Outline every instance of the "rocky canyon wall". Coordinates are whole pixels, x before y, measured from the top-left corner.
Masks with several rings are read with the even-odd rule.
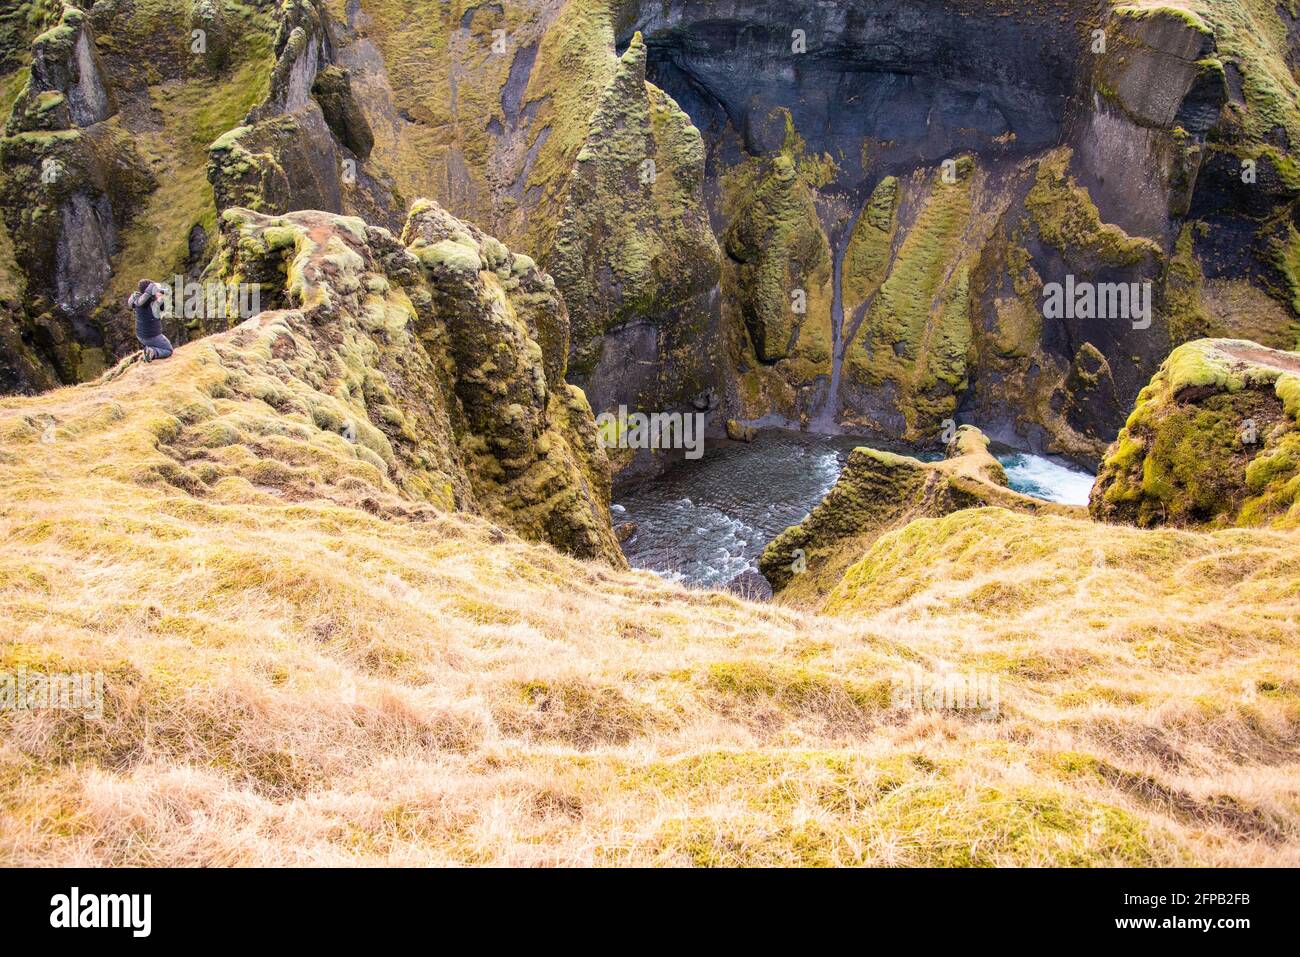
[[[0,106],[12,112],[0,150],[0,389],[25,392],[91,377],[134,347],[124,297],[138,278],[211,277],[219,214],[232,206],[275,215],[312,208],[400,231],[414,202],[426,196],[529,256],[554,276],[572,318],[568,373],[596,409],[702,410],[718,430],[727,418],[869,432],[937,445],[950,422],[977,421],[991,436],[1096,464],[1140,389],[1176,345],[1206,335],[1296,347],[1299,241],[1293,222],[1300,178],[1289,151],[1300,117],[1295,73],[1297,22],[1292,4],[1256,0],[1113,3],[1108,0],[928,0],[795,4],[748,0],[709,3],[558,0],[500,3],[376,0],[102,1],[29,5],[20,30],[5,20]],[[224,327],[221,316],[168,320],[177,342]],[[1098,299],[1049,307],[1057,289],[1101,291]]]

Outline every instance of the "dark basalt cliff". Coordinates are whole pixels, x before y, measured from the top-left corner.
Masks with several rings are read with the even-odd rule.
[[[24,4],[25,17],[0,20],[0,108],[12,110],[0,148],[0,390],[33,391],[93,377],[134,347],[123,298],[140,276],[200,278],[211,266],[219,214],[232,206],[273,214],[317,208],[399,231],[415,198],[427,196],[530,256],[553,275],[572,317],[569,375],[596,409],[705,410],[716,430],[729,418],[859,430],[936,445],[946,420],[977,421],[991,436],[1097,463],[1140,389],[1178,344],[1211,335],[1287,349],[1297,346],[1300,174],[1289,152],[1300,127],[1292,5],[1257,0],[1115,3],[1108,0],[856,0],[826,5],[747,0],[713,3],[552,0],[528,3],[275,0]],[[1065,282],[1149,288],[1151,315],[1050,314],[1046,292]],[[214,323],[174,318],[166,331],[179,342],[212,330]]]
[[[722,363],[741,415],[852,425],[924,442],[934,442],[946,418],[974,418],[993,433],[1095,463],[1138,391],[1171,348],[1197,334],[1243,334],[1289,349],[1297,343],[1288,258],[1295,193],[1287,151],[1296,98],[1283,12],[1249,2],[1186,10],[1073,1],[1018,6],[989,0],[944,3],[903,1],[802,6],[754,2],[648,5],[625,29],[643,31],[650,54],[650,76],[692,113],[710,145],[709,194],[715,222],[724,235],[756,238],[729,244],[722,311],[732,350]],[[1081,283],[1151,283],[1154,313],[1150,325],[1124,317],[1043,318],[1043,287],[1069,276]],[[800,196],[773,203],[773,184],[783,180]],[[807,312],[792,313],[788,296],[805,286]],[[755,264],[756,250],[785,262]]]

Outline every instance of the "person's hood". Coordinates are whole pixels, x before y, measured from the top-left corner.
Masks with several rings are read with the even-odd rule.
[[[156,282],[152,282],[143,293],[138,291],[131,294],[128,300],[128,308],[134,308],[138,304],[146,299],[159,293],[165,291],[165,287]]]

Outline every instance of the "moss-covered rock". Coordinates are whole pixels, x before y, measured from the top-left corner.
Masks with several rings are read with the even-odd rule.
[[[234,33],[226,11],[224,0],[192,0],[190,21],[192,49],[196,47],[208,72],[218,77],[229,64]]]
[[[28,322],[25,315],[15,302],[0,299],[0,393],[34,393],[54,387],[59,381],[45,351],[38,348],[36,341],[36,331]]]
[[[959,398],[968,387],[973,335],[971,313],[970,274],[973,263],[972,250],[964,245],[971,226],[974,165],[968,156],[955,164],[955,177],[936,172],[925,188],[921,208],[890,263],[897,185],[885,181],[877,190],[853,237],[854,269],[845,272],[854,309],[871,300],[857,330],[851,329],[844,357],[844,387],[847,407],[874,428],[910,440],[930,439],[955,412]]]
[[[1142,392],[1126,426],[1108,452],[1091,497],[1090,511],[1097,520],[1146,526],[1294,525],[1300,523],[1300,354],[1268,349],[1244,340],[1200,340],[1177,348]]]
[[[1038,166],[1035,182],[1025,201],[1025,208],[1038,234],[1044,242],[1067,254],[1093,257],[1101,265],[1116,267],[1134,266],[1158,257],[1162,252],[1158,244],[1142,237],[1131,236],[1117,225],[1105,222],[1088,192],[1069,175],[1070,150],[1059,150],[1043,160]]]
[[[825,398],[824,385],[832,375],[834,280],[833,253],[818,213],[816,188],[826,182],[825,158],[809,155],[788,111],[783,112],[785,135],[780,148],[768,156],[750,157],[729,170],[722,180],[722,211],[726,224],[724,232],[723,317],[731,363],[737,382],[737,402],[743,418],[756,419],[774,412],[790,420],[807,422]]]
[[[242,120],[211,143],[206,170],[218,211],[237,206],[276,214],[299,209],[316,209],[354,215],[399,231],[405,218],[404,201],[392,191],[392,181],[369,163],[375,140],[371,122],[357,95],[350,70],[333,62],[336,52],[330,15],[321,0],[294,0],[279,7],[265,96]]]
[[[210,279],[265,283],[268,302],[285,308],[239,326],[258,338],[272,325],[287,325],[289,335],[267,339],[268,363],[313,386],[310,395],[264,374],[259,381],[271,406],[298,409],[314,427],[338,434],[407,494],[442,506],[478,511],[530,538],[547,541],[578,556],[623,563],[609,519],[609,470],[590,409],[579,391],[563,383],[563,338],[568,317],[550,279],[529,261],[427,200],[416,203],[401,240],[358,219],[308,211],[273,217],[234,208],[223,215],[219,250]],[[460,246],[465,256],[447,255],[447,246]],[[547,352],[558,375],[548,380]]]
[[[868,202],[855,224],[845,253],[841,282],[844,317],[850,322],[850,330],[856,326],[859,310],[870,303],[888,274],[893,243],[897,230],[897,217],[900,198],[900,182],[897,177],[889,176],[884,178],[874,189]]]
[[[989,439],[974,426],[961,426],[947,446],[945,461],[923,462],[909,456],[867,448],[855,449],[834,488],[803,522],[785,531],[766,547],[760,559],[760,569],[784,604],[817,604],[833,589],[843,574],[883,534],[919,518],[941,516],[961,509],[994,506],[1036,514],[1083,514],[1081,509],[1052,504],[1008,490],[1005,471],[988,449]]]
[[[0,75],[15,67],[25,65],[30,55],[30,45],[33,38],[58,19],[63,7],[62,0],[15,0],[0,12]]]
[[[114,124],[100,123],[88,129],[20,133],[0,139],[0,162],[5,172],[0,178],[0,207],[12,243],[15,262],[25,276],[26,310],[32,316],[55,311],[74,326],[92,313],[107,289],[112,276],[112,261],[120,246],[120,235],[137,214],[145,197],[156,187],[156,181],[126,133]],[[104,335],[87,325],[69,330],[75,341],[102,346]],[[58,363],[65,381],[77,381],[83,371]]]
[[[354,94],[348,71],[331,64],[319,72],[313,85],[312,94],[320,105],[327,123],[337,139],[361,160],[368,159],[374,144],[374,137],[369,123]]]
[[[1024,198],[1006,205],[971,271],[973,350],[972,390],[962,407],[988,426],[1017,433],[1032,446],[1094,468],[1120,426],[1134,396],[1171,347],[1160,284],[1167,257],[1161,243],[1129,232],[1104,218],[1091,193],[1074,172],[1075,153],[1065,148],[1051,151],[1018,173],[1024,178],[1013,187]],[[1049,296],[1065,295],[1073,282],[1079,289],[1116,290],[1150,304],[1150,314],[1140,319],[1132,304],[1127,314],[1117,307],[1093,310],[1049,309]]]
[[[70,127],[88,127],[106,119],[116,111],[116,101],[97,51],[95,32],[86,11],[65,2],[58,23],[32,40],[32,59],[28,84],[16,103],[8,127],[11,133],[40,129],[62,129]]]
[[[1229,94],[1222,64],[1216,57],[1215,33],[1197,14],[1171,8],[1125,5],[1117,7],[1107,24],[1107,55],[1097,59],[1096,84],[1141,125],[1167,129],[1177,125],[1195,126],[1202,132],[1212,126]]]
[[[1105,355],[1089,342],[1084,342],[1078,349],[1058,394],[1059,412],[1077,436],[1083,436],[1096,443],[1104,442],[1111,432],[1110,425],[1122,415],[1122,407],[1111,367]]]
[[[720,251],[703,204],[704,148],[700,133],[673,100],[645,80],[646,49],[638,35],[631,42],[591,118],[587,137],[566,187],[564,207],[546,263],[563,294],[572,318],[571,377],[589,391],[602,411],[622,405],[655,410],[681,406],[717,382],[717,358],[707,344],[711,338],[710,294],[718,283]]]
[[[829,248],[818,221],[812,198],[798,174],[793,158],[783,152],[771,160],[759,176],[748,205],[733,219],[725,238],[727,252],[739,265],[739,285],[742,311],[758,361],[772,364],[789,357],[805,322],[812,326],[828,318],[807,309],[809,278],[823,279],[830,260]],[[822,296],[818,304],[824,309],[829,305]],[[795,301],[801,292],[803,301]]]

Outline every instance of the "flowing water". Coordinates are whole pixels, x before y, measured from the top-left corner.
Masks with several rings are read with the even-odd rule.
[[[614,523],[634,522],[638,531],[623,547],[632,567],[649,570],[696,587],[721,587],[740,581],[757,581],[757,558],[768,543],[788,527],[800,522],[834,485],[852,449],[865,443],[861,438],[764,429],[752,444],[728,443],[710,447],[701,459],[683,464],[657,479],[647,481],[615,495]],[[1086,503],[1093,477],[1033,455],[1009,452],[1001,457],[1013,488],[1037,497],[1076,504]],[[920,458],[933,459],[939,456],[920,454]]]
[[[1010,453],[998,456],[1006,471],[1010,486],[1017,491],[1049,501],[1075,505],[1087,505],[1095,476],[1079,469],[1065,466],[1039,456],[1026,453]]]
[[[846,329],[843,296],[843,265],[855,228],[864,208],[859,208],[850,218],[842,234],[831,233],[834,243],[832,293],[832,372],[826,399],[816,420],[818,430],[829,433],[838,433],[837,421],[843,360],[846,347],[844,340]]]

